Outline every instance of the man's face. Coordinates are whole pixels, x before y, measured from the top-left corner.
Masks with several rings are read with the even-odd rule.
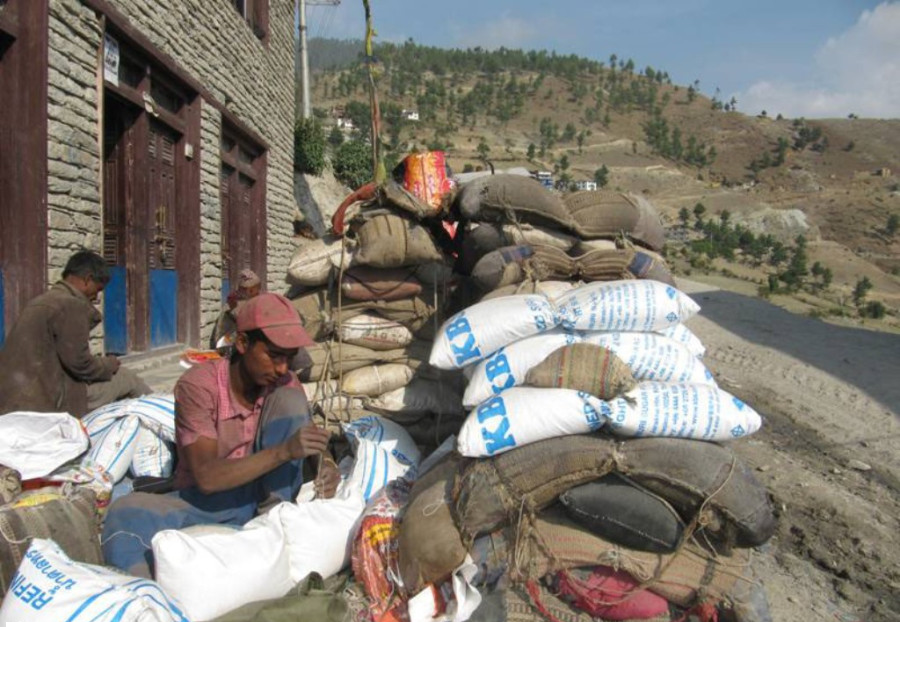
[[[82,291],[91,303],[97,304],[100,293],[104,290],[106,283],[97,281],[91,274],[83,280]]]
[[[283,349],[265,340],[259,340],[250,345],[246,334],[240,333],[236,342],[236,348],[242,356],[243,365],[254,384],[261,387],[271,386],[288,372],[289,366],[299,350],[295,349]]]
[[[255,297],[259,295],[261,289],[261,285],[257,285],[249,287],[244,289],[244,295],[245,299],[249,299]]]

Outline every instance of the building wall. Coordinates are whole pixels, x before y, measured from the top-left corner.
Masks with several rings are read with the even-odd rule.
[[[287,287],[284,278],[292,250],[293,216],[294,0],[269,0],[268,46],[254,35],[248,23],[225,0],[108,0],[138,31],[267,144],[266,208],[268,229],[268,290],[283,292]],[[56,281],[70,253],[81,246],[101,250],[99,81],[103,18],[80,0],[50,0],[49,75],[48,282]],[[201,164],[201,344],[206,342],[221,305],[221,269],[219,211],[219,144],[223,115],[204,99],[202,109],[200,160]]]

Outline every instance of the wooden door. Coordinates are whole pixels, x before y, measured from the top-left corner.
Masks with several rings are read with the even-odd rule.
[[[178,134],[151,119],[148,138],[148,210],[144,234],[147,245],[147,266],[149,281],[148,294],[150,347],[154,348],[176,343],[178,334],[178,272],[175,265],[176,257],[176,166],[175,155],[178,142]]]

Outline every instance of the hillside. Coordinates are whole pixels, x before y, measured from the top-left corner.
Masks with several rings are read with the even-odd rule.
[[[698,83],[678,85],[663,71],[648,67],[637,72],[632,61],[614,60],[603,64],[573,56],[511,50],[444,50],[410,44],[377,46],[377,78],[383,125],[382,136],[389,162],[416,148],[444,149],[454,172],[481,168],[486,158],[498,169],[513,166],[552,170],[562,180],[591,180],[602,165],[609,169],[607,189],[642,193],[656,205],[675,232],[680,209],[702,203],[708,219],[728,210],[731,223],[771,234],[789,247],[801,232],[808,241],[809,265],[817,262],[833,271],[833,280],[825,290],[808,283],[789,296],[773,296],[772,300],[793,310],[846,323],[855,321],[847,310],[855,285],[866,276],[873,286],[864,299],[885,304],[889,314],[879,321],[866,320],[866,327],[900,328],[900,233],[889,235],[885,226],[892,214],[900,215],[900,120],[843,119],[811,120],[774,119],[737,113],[740,103],[700,95]],[[313,72],[313,105],[326,126],[334,125],[334,110],[342,110],[366,135],[368,110],[365,67],[358,61],[341,66],[360,45],[344,41],[324,50],[324,43],[311,45],[328,55],[327,67]],[[718,258],[698,262],[689,245],[696,234],[680,235],[670,246],[670,257],[680,273],[736,279],[737,291],[752,293],[780,268],[740,256],[729,264]],[[416,110],[419,121],[405,120],[403,110]]]

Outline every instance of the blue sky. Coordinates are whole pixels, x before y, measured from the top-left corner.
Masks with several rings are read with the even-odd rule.
[[[668,71],[675,83],[686,85],[698,79],[703,92],[711,96],[718,87],[725,99],[736,96],[739,110],[753,115],[764,109],[791,117],[846,117],[850,111],[864,117],[900,118],[900,0],[498,0],[370,0],[378,40],[400,42],[412,37],[418,44],[451,47],[545,49],[608,61],[610,54],[633,59],[639,69],[648,65]],[[309,37],[360,38],[364,35],[363,0],[341,0],[339,7],[309,6],[308,12]]]

